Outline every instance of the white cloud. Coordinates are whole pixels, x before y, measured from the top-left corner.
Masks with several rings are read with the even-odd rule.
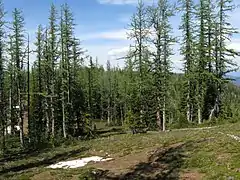
[[[128,45],[124,46],[122,46],[117,48],[113,48],[109,49],[108,54],[109,61],[110,60],[115,60],[116,63],[116,59],[126,57],[130,49],[130,46]],[[174,55],[171,57],[172,67],[173,72],[182,72],[183,67],[182,56],[178,54],[180,53],[177,50]],[[120,63],[120,67],[123,67],[124,65],[124,59],[118,60],[122,63]],[[173,46],[174,49],[178,49],[179,47],[179,45],[177,44]],[[150,48],[152,50],[154,50],[154,46],[152,44]]]
[[[240,42],[233,42],[232,44],[231,42],[228,46],[228,48],[234,49],[235,51],[240,52]]]
[[[106,31],[104,32],[92,33],[86,34],[82,36],[82,40],[100,39],[117,40],[127,40],[127,34],[128,30],[124,29],[121,29],[119,30]]]
[[[83,44],[86,49],[88,50],[88,54],[94,57],[98,57],[99,64],[106,66],[107,60],[110,60],[112,66],[117,66],[124,67],[124,59],[122,59],[116,60],[120,57],[122,57],[127,54],[127,48],[126,48],[126,52],[119,50],[122,49],[124,50],[124,46],[125,47],[128,47],[129,43],[124,41],[120,42],[122,43],[114,43],[107,45],[85,45]]]
[[[123,56],[125,56],[129,50],[129,46],[125,46],[125,47],[114,49],[110,49],[112,50],[108,51],[108,55],[111,56],[120,56],[118,55]]]
[[[229,42],[227,47],[236,51],[240,53],[240,38],[236,38],[234,39],[230,42]],[[233,60],[239,67],[240,65],[240,57],[238,56],[234,58]]]
[[[109,4],[122,5],[131,4],[129,5],[134,5],[138,3],[138,0],[99,0],[97,1],[101,4]],[[154,0],[143,0],[143,2],[148,4],[149,3],[153,3]]]

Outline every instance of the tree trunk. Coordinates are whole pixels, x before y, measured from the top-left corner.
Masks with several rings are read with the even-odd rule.
[[[50,121],[48,112],[48,108],[49,106],[47,102],[47,99],[45,99],[45,104],[44,102],[45,106],[44,104],[45,108],[45,112],[46,124],[46,137],[49,137],[50,129]]]
[[[202,92],[203,90],[201,81],[199,85],[198,83],[199,88],[198,86],[198,124],[201,124],[202,122],[202,102],[203,94]]]
[[[9,98],[9,112],[8,116],[9,120],[9,133],[11,136],[12,132],[12,128],[13,130],[12,125],[12,90],[10,87]]]
[[[122,127],[124,125],[124,121],[123,112],[123,106],[121,104],[120,110],[120,114],[121,118],[120,116]]]
[[[188,122],[189,122],[193,121],[191,119],[191,111],[190,96],[190,82],[188,79],[188,86],[187,101],[187,118]]]
[[[202,108],[198,107],[198,124],[202,124],[202,114],[201,109]]]
[[[159,108],[158,107],[156,115],[158,128],[159,128],[159,131],[162,131],[162,125],[161,120],[161,116]]]
[[[55,119],[54,114],[53,100],[53,98],[52,96],[54,95],[52,93],[50,100],[50,105],[51,113],[52,127],[52,137],[56,136],[55,135],[55,120],[54,117]]]
[[[111,120],[110,115],[111,117],[110,113],[111,115],[110,110],[110,105],[108,105],[108,110],[107,114],[108,114],[107,120],[107,124],[110,125],[111,124]]]
[[[209,121],[211,121],[214,114],[214,112],[219,113],[217,112],[219,108],[218,107],[218,98],[217,96],[215,102],[214,106],[211,110],[209,116]]]
[[[23,128],[23,124],[22,111],[22,107],[23,109],[21,99],[20,89],[19,86],[20,82],[18,82],[18,111],[17,115],[18,113],[18,118],[20,130],[19,132],[20,134],[19,133],[20,137],[20,142],[22,147],[24,147],[24,141]]]
[[[1,118],[0,116],[1,121],[2,135],[1,133],[2,137],[2,147],[1,147],[2,149],[3,155],[5,151],[5,135],[7,132],[7,128],[5,127],[6,125],[5,124],[5,120],[3,115]],[[1,109],[0,111],[2,111]],[[2,110],[2,107],[1,108]]]
[[[28,36],[28,46],[27,50],[28,48],[27,57],[27,77],[28,75],[27,81],[28,79],[27,86],[27,107],[28,125],[31,123],[30,120],[31,122],[30,118],[31,120],[30,113],[30,51],[29,47],[30,49],[29,44],[29,33]],[[29,133],[29,129],[28,127],[28,131]]]
[[[162,130],[165,131],[166,129],[166,98],[164,95],[163,104],[163,122],[162,126],[163,126]]]
[[[1,112],[0,120],[2,132],[1,134],[2,136],[2,151],[4,155],[5,147],[5,131],[7,131],[7,129],[8,125],[6,128],[5,117],[5,110],[3,102],[3,91],[3,87],[1,87],[2,89],[0,89],[0,114]]]
[[[63,135],[65,139],[66,137],[66,131],[65,118],[65,108],[64,101],[63,99],[62,106],[62,121]]]

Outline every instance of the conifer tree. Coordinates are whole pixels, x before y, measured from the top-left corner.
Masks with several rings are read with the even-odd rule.
[[[200,1],[199,14],[200,23],[199,32],[199,38],[198,51],[199,55],[198,56],[198,60],[196,64],[197,68],[197,77],[196,75],[197,83],[197,94],[198,122],[200,125],[202,122],[202,116],[204,104],[204,98],[206,91],[206,78],[207,80],[206,73],[208,61],[209,60],[207,56],[207,41],[206,37],[207,31],[207,26],[205,19],[208,18],[207,9],[207,2],[206,0],[202,0]]]
[[[90,65],[89,63],[88,74],[88,105],[90,118],[94,117],[93,116],[93,91],[92,93],[93,87],[93,75],[94,67],[92,59],[92,57],[90,57],[89,61]]]
[[[197,12],[197,16],[199,23],[197,50],[198,53],[196,65],[196,77],[197,83],[196,87],[197,95],[196,100],[197,98],[198,119],[198,123],[201,124],[203,120],[207,118],[209,114],[213,99],[212,98],[215,92],[214,91],[213,67],[213,54],[212,56],[213,48],[213,43],[214,22],[215,20],[214,7],[211,1],[207,0],[201,0]]]
[[[63,9],[61,12],[61,23],[60,27],[61,35],[61,54],[60,69],[61,87],[61,95],[62,117],[62,125],[63,137],[65,138],[67,137],[66,130],[66,95],[67,89],[66,91],[67,86],[67,82],[66,78],[67,76],[66,71],[66,55],[65,50],[66,52],[65,43],[65,28],[63,16]]]
[[[61,23],[60,27],[61,51],[61,75],[62,82],[61,86],[62,100],[62,107],[63,129],[63,134],[66,139],[67,135],[67,129],[71,128],[72,124],[73,114],[71,84],[72,86],[71,68],[72,60],[72,50],[74,42],[74,26],[75,26],[72,12],[71,12],[69,7],[66,3],[62,6],[61,13]],[[66,121],[68,125],[68,127],[66,127]]]
[[[188,122],[192,122],[193,121],[194,101],[194,93],[195,95],[194,88],[195,84],[194,77],[195,64],[194,57],[194,44],[195,46],[194,39],[194,4],[193,0],[180,0],[181,8],[183,12],[181,25],[180,26],[181,31],[182,29],[183,36],[181,48],[181,53],[184,57],[184,69],[186,81],[186,110],[187,118]]]
[[[36,48],[35,52],[36,54],[36,60],[34,65],[32,69],[33,88],[32,108],[32,116],[30,124],[29,122],[31,135],[30,137],[33,141],[34,143],[39,144],[43,141],[45,135],[46,127],[44,121],[44,92],[43,86],[44,82],[44,68],[43,64],[44,58],[44,32],[43,27],[39,24],[38,29],[36,36],[36,40],[35,44]]]
[[[112,109],[111,111],[112,107],[112,80],[111,73],[112,75],[111,69],[111,65],[109,59],[107,62],[107,74],[108,84],[107,82],[108,86],[108,94],[107,92],[108,96],[107,105],[108,103],[107,108],[107,122],[109,126],[112,122]]]
[[[15,8],[13,12],[12,33],[11,40],[12,38],[12,52],[14,60],[14,65],[15,73],[14,84],[16,87],[16,93],[15,91],[16,99],[16,104],[14,104],[14,108],[15,108],[20,129],[20,141],[22,146],[24,146],[24,142],[23,121],[23,114],[24,110],[23,97],[23,91],[24,87],[22,82],[24,81],[23,77],[23,73],[25,52],[25,46],[24,41],[25,37],[24,32],[24,19],[21,11],[20,10]]]
[[[55,110],[54,104],[55,90],[55,78],[56,74],[55,71],[56,63],[58,59],[58,42],[57,35],[58,31],[57,18],[57,12],[56,8],[52,3],[51,7],[49,21],[49,35],[48,39],[49,49],[49,58],[47,63],[48,71],[49,71],[48,76],[50,77],[46,77],[49,79],[48,96],[49,96],[48,100],[49,100],[50,115],[49,115],[51,123],[51,135],[54,139],[55,133],[55,114],[54,116]]]
[[[5,32],[4,28],[5,22],[5,13],[2,0],[1,2],[0,0],[0,115],[0,122],[1,134],[0,136],[2,136],[2,144],[1,148],[4,154],[5,148],[5,137],[6,121],[7,117],[6,116],[6,105],[4,93],[4,80],[5,76],[4,67],[4,51],[5,45],[4,38]]]
[[[170,57],[172,54],[171,50],[171,46],[175,41],[171,34],[172,29],[168,19],[173,15],[173,10],[171,6],[167,0],[159,0],[157,7],[153,6],[150,10],[150,17],[153,28],[156,33],[156,37],[150,41],[154,44],[157,53],[153,53],[154,57],[153,65],[154,71],[154,84],[156,93],[157,115],[157,120],[161,127],[164,132],[166,128],[166,113],[169,101],[167,103],[168,97],[169,82],[170,72]],[[161,112],[160,114],[159,109]]]
[[[14,94],[16,91],[16,86],[14,86],[15,81],[14,80],[16,72],[15,69],[14,65],[14,61],[13,50],[12,52],[13,46],[12,38],[9,34],[9,41],[7,51],[10,57],[10,58],[7,64],[8,68],[7,66],[8,81],[9,81],[7,89],[9,90],[8,99],[9,99],[8,110],[8,122],[10,125],[10,134],[12,134],[13,130],[14,124],[16,124],[17,120],[15,116],[16,115],[15,110],[13,107],[14,102],[16,105],[16,94]]]
[[[137,109],[138,109],[136,113],[138,114],[139,120],[139,121],[135,123],[140,127],[145,125],[144,118],[144,114],[146,109],[144,99],[144,89],[146,75],[148,71],[149,65],[147,57],[146,59],[147,47],[147,41],[149,33],[149,24],[147,21],[147,10],[142,0],[140,0],[138,3],[137,9],[131,20],[129,38],[134,41],[134,48],[132,52],[133,63],[139,75],[137,82],[137,92],[138,104]]]
[[[222,97],[224,90],[227,80],[226,82],[225,76],[226,74],[235,70],[236,65],[233,61],[233,58],[240,54],[233,50],[234,49],[229,49],[227,46],[227,41],[229,41],[232,35],[237,32],[231,25],[229,21],[229,12],[233,11],[235,6],[234,5],[232,0],[218,0],[217,2],[218,12],[217,10],[218,18],[216,28],[215,37],[216,35],[216,50],[215,54],[216,54],[215,64],[216,72],[216,76],[218,80],[217,87],[217,92],[215,104],[216,110],[216,114],[218,117],[219,113],[223,112],[222,105],[223,107],[222,101]]]

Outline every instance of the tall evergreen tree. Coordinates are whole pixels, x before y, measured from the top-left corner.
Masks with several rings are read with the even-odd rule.
[[[182,18],[182,22],[180,26],[181,31],[182,29],[183,37],[181,49],[181,53],[184,57],[184,69],[186,80],[186,97],[185,95],[186,101],[186,106],[187,118],[188,122],[192,122],[193,121],[194,101],[194,96],[195,92],[194,91],[194,87],[195,83],[194,78],[195,63],[194,58],[194,4],[193,0],[180,0],[181,8],[183,12]]]
[[[29,121],[30,133],[30,138],[34,143],[39,144],[43,141],[45,134],[46,127],[44,121],[44,91],[43,86],[44,78],[44,69],[43,64],[44,56],[43,51],[44,53],[44,32],[43,27],[39,24],[37,33],[36,38],[37,39],[35,43],[36,49],[35,51],[36,55],[36,60],[32,70],[32,77],[33,85],[32,83],[33,88],[32,92],[33,96],[32,101],[32,115],[30,123]]]
[[[169,87],[170,69],[170,57],[172,54],[171,50],[171,46],[175,41],[171,34],[172,29],[168,19],[173,15],[173,9],[167,0],[159,0],[157,7],[153,6],[150,10],[150,15],[151,21],[153,28],[156,33],[156,37],[152,41],[156,49],[156,53],[153,53],[154,57],[153,65],[154,71],[154,83],[156,95],[157,113],[157,120],[163,131],[165,131],[166,127],[166,113],[169,102],[167,101],[169,95],[168,91]],[[160,114],[159,109],[161,112]]]
[[[226,81],[225,77],[227,73],[234,71],[236,66],[232,58],[238,55],[239,55],[235,50],[227,48],[227,41],[229,41],[232,35],[237,32],[231,25],[229,21],[229,16],[228,12],[229,12],[233,11],[235,6],[234,5],[232,0],[219,0],[217,4],[218,4],[218,18],[216,30],[215,34],[216,38],[216,53],[215,51],[216,57],[215,62],[216,72],[216,76],[218,80],[217,89],[217,94],[215,104],[216,104],[215,108],[220,110],[218,111],[220,112],[216,111],[217,116],[223,110],[222,107],[223,106],[222,101],[222,96],[224,91],[223,91],[227,81]]]
[[[66,3],[62,6],[61,13],[61,24],[60,28],[61,40],[61,58],[62,88],[62,104],[63,126],[63,134],[66,139],[67,133],[67,129],[71,130],[73,116],[72,118],[73,113],[72,100],[72,91],[71,87],[72,83],[71,71],[72,67],[71,67],[73,59],[72,57],[73,51],[72,51],[74,43],[74,26],[75,26],[72,12],[71,12],[69,7]],[[66,121],[68,125],[68,127],[66,127],[66,126]]]
[[[24,32],[24,19],[21,11],[20,10],[15,8],[13,12],[12,33],[11,40],[12,38],[12,51],[14,62],[15,76],[14,80],[14,84],[16,87],[16,92],[14,93],[16,96],[16,104],[13,104],[17,114],[17,117],[20,129],[20,141],[22,146],[24,146],[24,138],[23,125],[23,121],[24,105],[23,100],[24,98],[22,93],[24,88],[22,82],[24,82],[23,75],[24,62],[25,52],[25,45],[24,41],[25,37]]]
[[[136,113],[139,114],[139,122],[135,122],[140,126],[145,126],[144,118],[144,114],[146,110],[146,106],[145,108],[146,103],[143,101],[145,100],[144,95],[144,90],[147,85],[147,84],[143,83],[146,81],[147,76],[146,76],[149,70],[149,65],[148,58],[146,58],[146,54],[148,53],[147,46],[147,41],[149,33],[149,24],[147,20],[147,10],[142,0],[140,0],[138,3],[137,9],[131,20],[129,38],[135,42],[132,54],[133,62],[134,65],[136,70],[138,71],[139,75],[137,82],[137,93],[138,102],[138,106],[136,108]]]
[[[112,122],[112,109],[111,111],[112,107],[112,85],[111,66],[110,61],[107,61],[107,74],[108,84],[107,82],[108,86],[108,92],[107,90],[108,94],[107,92],[108,95],[107,105],[108,103],[107,108],[107,122],[109,126]]]
[[[49,98],[48,99],[49,101],[50,115],[49,115],[51,123],[51,136],[54,137],[55,135],[55,114],[54,116],[55,110],[54,102],[55,92],[55,75],[56,77],[55,69],[58,58],[58,42],[57,35],[58,31],[57,18],[57,12],[56,8],[52,3],[51,7],[49,21],[49,35],[48,39],[49,49],[49,58],[47,63],[48,73],[49,71],[48,76],[50,77],[46,77],[49,79],[48,90],[48,94]]]
[[[6,116],[6,106],[4,92],[4,75],[5,77],[4,68],[4,51],[5,45],[4,38],[5,32],[4,28],[5,22],[4,16],[5,18],[5,13],[2,0],[1,2],[0,0],[0,115],[1,113],[0,119],[1,127],[0,125],[1,130],[2,142],[2,146],[1,146],[3,153],[5,149],[5,137],[6,121],[7,117]]]

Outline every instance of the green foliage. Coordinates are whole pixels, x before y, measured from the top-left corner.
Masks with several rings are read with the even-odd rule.
[[[227,67],[232,64],[231,60],[236,54],[233,50],[227,49],[225,37],[231,37],[235,30],[228,25],[227,12],[232,11],[231,1],[218,0],[216,5],[207,0],[202,0],[195,4],[194,0],[180,0],[182,20],[180,29],[182,29],[181,48],[184,64],[184,70],[183,74],[172,73],[171,64],[173,52],[171,48],[177,39],[173,38],[170,18],[176,14],[173,4],[166,0],[159,0],[158,4],[153,5],[149,7],[140,1],[130,23],[129,30],[129,37],[134,43],[129,49],[123,68],[112,66],[109,60],[105,67],[84,52],[81,42],[76,36],[74,15],[69,6],[65,4],[59,9],[52,4],[49,14],[47,26],[39,25],[36,35],[35,46],[33,50],[36,56],[30,71],[30,82],[27,77],[28,71],[25,63],[29,54],[26,50],[26,40],[24,30],[24,19],[21,11],[17,9],[14,10],[11,30],[3,37],[4,9],[0,13],[0,41],[0,94],[1,128],[5,127],[7,122],[13,125],[23,122],[28,125],[28,131],[13,134],[22,141],[26,139],[26,148],[37,147],[48,145],[56,146],[64,142],[68,139],[80,138],[85,139],[96,137],[96,130],[94,122],[101,119],[102,123],[111,126],[122,125],[131,130],[144,129],[158,130],[164,125],[170,128],[194,127],[199,123],[211,125],[238,121],[240,116],[240,90],[229,82],[225,77],[226,73],[232,71]],[[2,149],[10,136],[1,133]],[[27,111],[28,107],[28,94],[30,98],[30,112],[28,117]],[[6,36],[8,44],[4,45]],[[149,29],[156,29],[150,33]],[[28,89],[28,84],[30,84],[30,93]]]
[[[125,124],[125,128],[126,128],[132,131],[133,134],[138,133],[143,131],[146,126],[144,122],[143,124],[142,117],[141,119],[139,113],[133,113],[130,109],[130,112],[129,110],[126,116]]]

